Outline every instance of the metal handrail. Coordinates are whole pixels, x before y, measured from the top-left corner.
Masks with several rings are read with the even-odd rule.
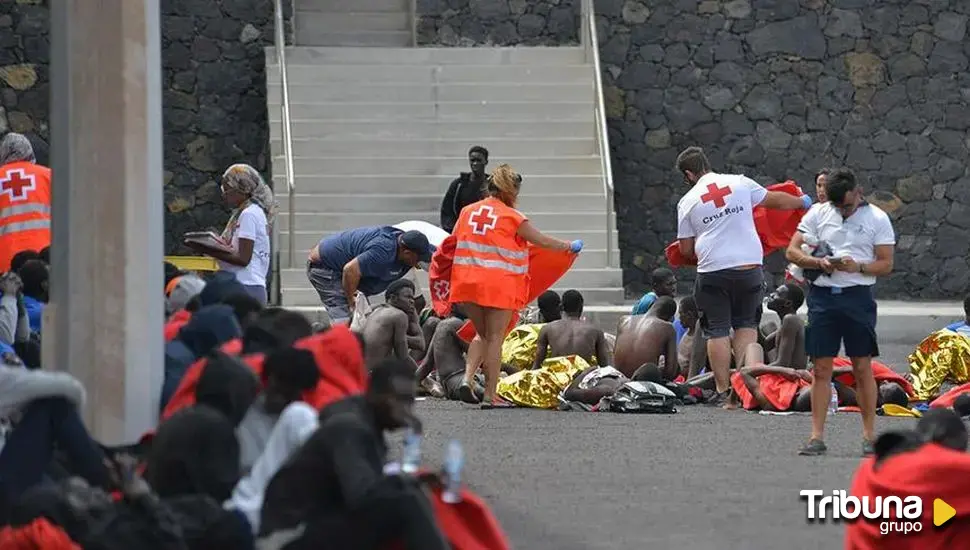
[[[418,21],[417,12],[417,0],[410,0],[409,4],[410,18],[411,44],[412,47],[418,47],[417,30],[417,25]]]
[[[606,217],[607,267],[613,267],[613,232],[614,206],[613,202],[614,186],[612,170],[611,151],[609,143],[607,120],[606,116],[598,42],[598,36],[596,27],[593,0],[582,0],[581,43],[584,49],[587,63],[592,61],[594,67],[595,97],[594,116],[596,127],[595,129],[603,174],[603,183],[606,206]]]
[[[288,195],[288,246],[289,250],[287,266],[291,268],[296,266],[295,253],[295,179],[294,174],[289,95],[286,60],[285,55],[286,42],[284,28],[284,18],[282,0],[274,0],[275,20],[275,46],[280,73],[281,87],[281,116],[282,140],[285,170],[285,178]]]

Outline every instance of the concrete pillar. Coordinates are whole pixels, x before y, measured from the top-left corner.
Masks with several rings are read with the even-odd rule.
[[[88,393],[84,416],[88,428],[104,443],[132,442],[156,424],[163,365],[162,325],[164,316],[162,299],[163,224],[160,26],[158,0],[58,0],[51,3],[52,22],[51,109],[53,188],[53,223],[51,301],[44,329],[44,366],[73,373],[84,383]]]

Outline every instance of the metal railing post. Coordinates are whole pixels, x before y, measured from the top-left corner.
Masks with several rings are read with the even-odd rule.
[[[604,98],[601,67],[598,45],[598,36],[593,5],[593,0],[581,0],[582,11],[581,38],[585,53],[587,62],[592,61],[594,70],[595,95],[594,100],[595,105],[594,110],[595,132],[597,139],[598,152],[600,156],[605,198],[607,267],[613,267],[613,235],[614,207],[613,202],[614,186],[612,170],[611,152],[609,141]]]
[[[291,127],[289,94],[286,59],[285,55],[286,43],[282,0],[274,0],[275,16],[275,46],[280,74],[281,88],[281,132],[284,161],[286,186],[288,195],[288,215],[289,219],[288,236],[288,260],[287,267],[295,267],[295,181]]]

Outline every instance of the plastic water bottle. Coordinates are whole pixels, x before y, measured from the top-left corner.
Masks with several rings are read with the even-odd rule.
[[[443,466],[445,487],[442,496],[442,500],[447,503],[457,503],[461,501],[460,488],[461,490],[461,473],[463,466],[464,459],[462,446],[458,440],[451,440],[446,449]]]
[[[405,436],[401,465],[401,470],[403,473],[410,474],[417,472],[421,462],[421,442],[422,438],[421,434],[409,428]]]
[[[831,392],[829,405],[828,410],[829,413],[833,413],[837,412],[839,405],[838,401],[838,397],[834,383],[830,383],[830,392]]]

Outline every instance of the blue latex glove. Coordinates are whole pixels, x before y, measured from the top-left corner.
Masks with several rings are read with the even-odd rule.
[[[808,195],[807,194],[800,197],[802,201],[804,209],[809,209],[813,203],[813,202],[812,198]]]
[[[570,245],[570,251],[577,254],[583,249],[584,245],[583,240],[573,240]]]

